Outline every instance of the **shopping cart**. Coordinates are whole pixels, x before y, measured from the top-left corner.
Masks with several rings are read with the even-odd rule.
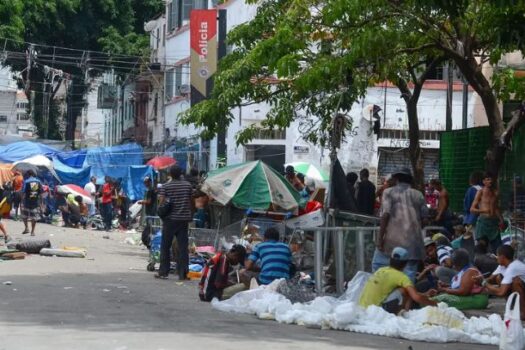
[[[146,230],[149,230],[149,242],[150,240],[149,257],[147,267],[147,271],[155,271],[156,264],[160,262],[160,250],[162,238],[162,224],[161,219],[157,216],[146,216]]]

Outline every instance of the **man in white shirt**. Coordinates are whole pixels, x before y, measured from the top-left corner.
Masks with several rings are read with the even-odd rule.
[[[499,265],[492,275],[485,281],[483,283],[488,293],[496,296],[505,297],[516,291],[520,296],[520,303],[521,319],[525,321],[525,264],[522,262],[514,258],[514,249],[508,245],[501,245],[497,251],[497,257]]]
[[[88,183],[84,186],[84,190],[90,194],[92,202],[93,203],[89,205],[89,216],[93,216],[96,212],[95,208],[96,196],[96,178],[97,177],[93,176]]]

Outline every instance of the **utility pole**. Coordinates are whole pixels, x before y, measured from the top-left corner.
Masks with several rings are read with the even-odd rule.
[[[80,148],[84,147],[83,146],[83,141],[85,138],[85,132],[84,127],[87,116],[88,105],[87,100],[87,95],[89,78],[89,69],[88,64],[90,55],[89,51],[85,51],[83,55],[81,66],[82,70],[84,74],[84,84],[83,88],[84,94],[83,98],[85,98],[86,100],[85,104],[83,106],[81,117],[80,140]]]
[[[463,75],[463,84],[462,99],[463,97],[462,106],[462,128],[464,129],[468,128],[468,89],[469,85],[465,77]]]
[[[446,114],[446,131],[448,131],[452,130],[452,111],[453,89],[453,66],[452,62],[449,62],[447,66],[447,83]]]

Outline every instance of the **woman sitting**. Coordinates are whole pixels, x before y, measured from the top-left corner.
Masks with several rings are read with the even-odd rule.
[[[473,309],[485,309],[488,304],[488,296],[482,293],[483,288],[479,283],[478,277],[481,275],[480,271],[470,263],[468,250],[463,249],[459,249],[454,252],[452,258],[453,268],[459,272],[453,278],[449,287],[438,281],[438,290],[441,294],[432,299],[439,302],[444,302],[450,306],[460,310]]]

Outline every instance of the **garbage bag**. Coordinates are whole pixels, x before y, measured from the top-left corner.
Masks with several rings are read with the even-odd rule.
[[[345,292],[340,299],[345,301],[349,301],[353,302],[358,303],[363,289],[371,274],[367,272],[362,271],[358,271],[352,279],[348,284]]]
[[[514,292],[509,297],[507,301],[502,330],[501,333],[499,350],[522,350],[525,346],[525,342],[523,329],[520,317],[520,297],[518,293]]]

